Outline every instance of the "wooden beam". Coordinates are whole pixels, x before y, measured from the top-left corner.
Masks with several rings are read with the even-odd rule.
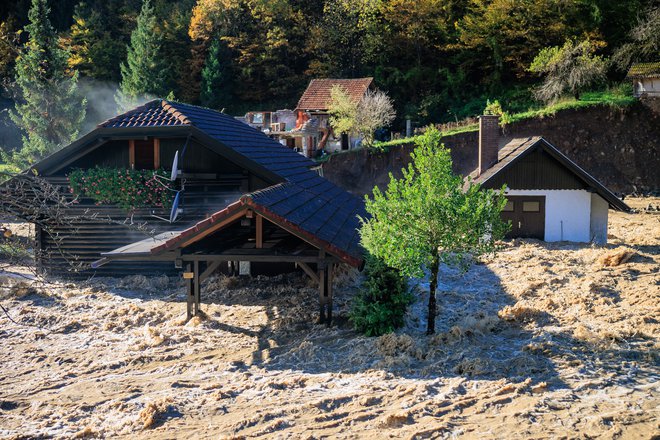
[[[183,248],[189,245],[196,242],[209,235],[226,225],[240,218],[245,215],[245,211],[240,211],[227,218],[213,225],[203,232],[193,237],[178,247]]]
[[[305,263],[303,262],[298,262],[297,265],[311,278],[313,282],[318,283],[320,282],[318,275]]]
[[[127,142],[129,142],[129,168],[131,169],[135,169],[135,139],[131,139]]]
[[[261,215],[257,215],[256,218],[256,248],[259,249],[263,248],[263,218]]]
[[[202,281],[212,274],[219,266],[222,262],[220,261],[212,261],[200,276],[200,278]]]
[[[154,169],[157,170],[159,169],[161,165],[160,154],[160,139],[158,138],[154,138]]]
[[[307,263],[318,263],[318,258],[313,256],[302,256],[280,255],[262,255],[240,254],[224,254],[220,255],[206,254],[185,254],[181,256],[182,260],[187,262],[202,261],[238,261],[261,262]],[[144,260],[151,261],[149,258]]]

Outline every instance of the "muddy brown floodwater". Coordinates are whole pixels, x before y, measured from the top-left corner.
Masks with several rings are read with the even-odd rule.
[[[660,283],[660,213],[611,214],[610,242],[606,247],[521,240],[507,242],[503,251],[472,266],[467,273],[441,269],[437,336],[424,336],[425,282],[412,285],[418,299],[407,315],[405,329],[379,338],[365,338],[352,331],[346,317],[360,274],[346,270],[337,280],[336,323],[331,329],[316,324],[316,288],[298,274],[249,280],[218,276],[204,285],[204,316],[184,323],[184,290],[178,279],[136,277],[42,284],[20,277],[21,268],[2,274],[0,301],[18,325],[0,316],[0,438],[342,438],[655,438],[659,437],[660,377],[659,355]],[[630,200],[634,207],[659,206],[659,198]]]

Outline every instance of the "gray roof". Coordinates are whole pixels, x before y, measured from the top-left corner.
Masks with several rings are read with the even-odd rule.
[[[498,151],[498,161],[492,166],[480,175],[478,169],[474,170],[469,176],[477,184],[485,185],[491,179],[499,173],[513,166],[518,160],[537,148],[541,148],[549,154],[578,178],[589,188],[606,200],[612,209],[629,212],[630,208],[623,201],[592,176],[580,167],[544,138],[539,136],[519,138],[513,139]]]

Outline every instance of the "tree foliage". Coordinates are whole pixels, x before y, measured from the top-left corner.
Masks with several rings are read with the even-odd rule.
[[[652,62],[660,60],[660,6],[655,6],[648,9],[641,15],[635,27],[630,30],[628,37],[628,41],[617,49],[614,54],[614,60],[621,68],[625,70],[634,62]]]
[[[409,291],[406,278],[402,276],[399,270],[389,267],[381,259],[368,255],[365,270],[365,278],[359,293],[354,299],[350,315],[350,319],[356,330],[368,336],[377,336],[392,332],[404,324],[404,317],[408,306],[414,298]]]
[[[137,18],[137,26],[131,35],[131,44],[127,48],[127,57],[126,62],[121,64],[121,73],[122,79],[118,101],[122,107],[132,107],[137,100],[142,99],[150,95],[164,97],[171,91],[166,88],[167,71],[170,67],[167,60],[162,55],[162,34],[150,0],[144,0],[142,6],[140,14]]]
[[[564,45],[545,48],[534,58],[529,70],[535,73],[544,75],[544,81],[537,89],[535,94],[538,99],[548,102],[553,101],[568,93],[579,99],[580,92],[596,82],[604,79],[608,63],[602,56],[595,55],[598,45],[588,39],[580,42],[572,40],[567,40]]]
[[[427,271],[430,275],[427,333],[432,334],[435,330],[436,300],[435,296],[440,263],[463,266],[476,256],[496,251],[496,241],[502,238],[508,227],[501,219],[500,214],[506,202],[503,188],[498,194],[492,190],[485,190],[470,182],[465,185],[462,178],[452,172],[452,163],[449,151],[440,144],[441,133],[434,129],[430,129],[416,141],[416,149],[411,153],[412,163],[404,171],[401,179],[390,178],[389,185],[384,193],[375,187],[372,198],[366,196],[366,209],[371,217],[363,221],[360,233],[362,245],[377,258],[382,258],[387,265],[399,269],[405,276],[422,277]]]
[[[360,136],[364,145],[368,147],[373,146],[374,134],[376,129],[387,126],[393,121],[396,115],[392,101],[384,92],[377,90],[368,90],[359,102],[354,101],[341,86],[335,85],[331,91],[331,98],[328,108],[330,115],[330,123],[334,132],[339,134],[350,133]]]
[[[211,44],[207,59],[201,74],[202,78],[200,100],[202,104],[207,107],[218,109],[226,108],[231,104],[232,96],[231,54],[224,41],[218,38],[213,40]]]
[[[24,134],[22,148],[14,153],[9,160],[18,165],[23,166],[31,164],[60,148],[75,138],[85,115],[86,100],[79,94],[77,85],[78,71],[68,71],[67,66],[68,53],[58,47],[58,37],[49,20],[49,8],[46,0],[32,0],[29,16],[29,24],[24,27],[29,36],[16,61],[16,75],[14,89],[17,101],[14,112],[9,115]]]

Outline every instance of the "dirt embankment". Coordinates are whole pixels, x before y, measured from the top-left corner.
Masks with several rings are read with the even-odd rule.
[[[336,438],[441,438],[518,439],[595,438],[612,439],[655,438],[659,435],[660,381],[660,214],[612,213],[609,246],[516,240],[507,243],[502,252],[471,267],[467,274],[443,268],[438,294],[437,336],[424,335],[428,283],[414,285],[417,300],[407,314],[405,329],[379,338],[366,338],[352,331],[346,317],[359,275],[349,271],[336,278],[336,324],[331,328],[315,324],[318,290],[304,278],[291,275],[257,279],[215,278],[203,285],[204,316],[184,323],[185,293],[180,279],[133,277],[90,281],[86,283],[38,285],[4,272],[0,278],[0,302],[16,323],[0,313],[0,438],[124,438],[128,439],[213,438],[270,438],[293,439]],[[660,204],[659,199],[630,200],[635,208]]]
[[[503,133],[503,141],[515,137],[542,136],[613,191],[624,194],[655,192],[660,191],[660,113],[653,111],[641,102],[626,108],[597,107],[575,110],[566,110],[547,118],[524,120],[506,127]],[[369,193],[375,184],[382,188],[388,183],[390,171],[399,178],[401,168],[408,165],[413,145],[394,147],[386,153],[359,151],[333,156],[323,167],[325,177],[342,187],[358,195]],[[477,132],[469,132],[445,137],[443,141],[452,151],[455,171],[462,174],[470,173],[477,166],[478,142]]]

